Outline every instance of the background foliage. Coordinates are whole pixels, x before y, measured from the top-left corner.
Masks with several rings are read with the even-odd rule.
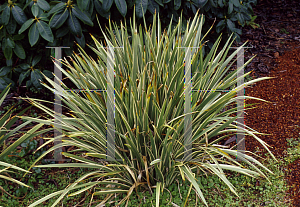
[[[109,17],[117,22],[124,17],[128,20],[133,14],[134,5],[136,5],[136,15],[139,20],[145,15],[147,21],[151,23],[153,14],[157,11],[161,16],[163,28],[168,25],[171,20],[176,24],[182,12],[183,18],[183,31],[184,31],[186,20],[195,15],[197,9],[206,16],[207,27],[204,24],[204,31],[209,29],[209,25],[216,19],[215,27],[209,39],[213,40],[217,39],[218,33],[223,32],[229,34],[233,32],[239,42],[239,36],[242,32],[240,28],[253,20],[253,14],[252,5],[256,4],[257,0],[247,0],[243,1],[235,0],[131,0],[77,0],[73,1],[67,0],[56,1],[44,0],[21,0],[15,1],[9,0],[0,7],[0,44],[2,51],[0,58],[3,66],[0,70],[0,90],[2,90],[11,82],[12,88],[23,83],[28,87],[34,87],[38,89],[42,87],[38,81],[43,78],[40,72],[43,72],[47,77],[52,78],[51,71],[54,65],[49,60],[50,55],[54,56],[54,51],[51,49],[46,49],[46,46],[61,46],[72,47],[69,49],[64,49],[63,52],[70,56],[73,50],[74,41],[78,42],[81,47],[85,47],[86,42],[93,44],[88,33],[92,33],[97,38],[104,38],[97,35],[101,32],[93,27],[96,13],[100,15],[100,21],[102,25],[106,24]],[[213,46],[209,41],[208,46]]]

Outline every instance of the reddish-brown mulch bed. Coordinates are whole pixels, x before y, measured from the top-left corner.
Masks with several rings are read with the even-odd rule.
[[[271,150],[276,157],[282,157],[286,154],[287,144],[286,138],[299,138],[299,129],[295,126],[300,124],[300,106],[298,100],[300,100],[300,93],[299,88],[300,84],[299,80],[300,76],[300,49],[295,49],[280,56],[277,60],[277,67],[271,71],[268,77],[276,77],[271,79],[258,82],[255,86],[246,88],[246,95],[261,98],[272,103],[261,102],[255,109],[247,111],[248,115],[245,115],[245,121],[246,125],[259,132],[269,134],[271,135],[257,135],[263,140],[272,147]],[[293,206],[300,206],[300,177],[299,175],[300,171],[299,160],[296,160],[287,167],[293,171],[287,170],[286,173],[286,179],[290,188],[289,193],[293,201]],[[262,152],[258,153],[264,157],[266,152],[262,147],[260,143],[253,138],[246,136],[246,151],[256,152],[255,146],[259,146]],[[246,103],[256,103],[259,101],[253,100],[247,100]]]

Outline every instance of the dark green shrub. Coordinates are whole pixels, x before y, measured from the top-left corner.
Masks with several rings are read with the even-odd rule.
[[[256,4],[258,0],[247,0],[243,1],[235,0],[73,0],[75,1],[67,0],[56,1],[48,0],[19,0],[17,1],[9,0],[0,7],[0,45],[2,48],[2,55],[0,52],[0,59],[6,60],[6,65],[0,69],[0,90],[3,90],[10,82],[13,88],[17,84],[26,83],[27,87],[33,86],[36,88],[42,88],[38,80],[42,77],[40,73],[44,69],[53,68],[53,64],[49,63],[49,58],[52,51],[45,46],[65,46],[71,48],[62,50],[66,55],[70,56],[73,50],[75,40],[83,49],[85,45],[91,39],[87,33],[91,33],[94,35],[101,31],[93,29],[96,13],[100,15],[100,20],[101,24],[107,23],[108,19],[115,20],[125,17],[129,18],[133,13],[134,5],[136,5],[135,13],[140,22],[144,14],[150,23],[153,15],[157,10],[162,18],[161,23],[163,27],[169,24],[171,20],[176,24],[181,14],[185,23],[188,18],[195,16],[197,10],[206,16],[206,28],[204,25],[204,31],[210,30],[208,26],[216,19],[214,30],[210,36],[210,40],[215,40],[220,32],[224,32],[228,34],[234,33],[238,41],[240,41],[239,35],[242,35],[241,27],[245,26],[251,20],[253,12],[252,5]],[[41,59],[38,55],[42,55],[42,59],[36,68],[32,61]],[[50,77],[51,73],[46,71],[46,75]]]

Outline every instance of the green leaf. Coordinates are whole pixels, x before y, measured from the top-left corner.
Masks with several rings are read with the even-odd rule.
[[[89,17],[76,6],[75,5],[72,9],[72,14],[73,14],[84,23],[88,25],[93,26],[93,23]]]
[[[105,9],[102,8],[102,3],[99,2],[99,0],[94,0],[94,3],[96,11],[103,17],[106,17],[104,18],[109,19],[110,13],[110,11],[107,12],[103,10]]]
[[[4,7],[8,6],[8,3],[4,3],[4,4],[0,6],[0,12],[1,12],[6,8]]]
[[[26,36],[23,34],[16,34],[18,35],[14,35],[13,38],[14,41],[21,40]]]
[[[55,13],[59,13],[60,12],[66,7],[66,3],[62,2],[57,4],[48,12],[48,15]]]
[[[49,3],[44,0],[37,0],[37,5],[42,9],[45,11],[51,10],[50,9],[50,5],[48,4]]]
[[[55,36],[57,37],[55,38],[59,38],[64,36],[69,32],[69,28],[67,27],[60,27],[56,32]]]
[[[216,26],[216,32],[219,33],[225,28],[226,24],[225,25],[225,20],[221,20]]]
[[[25,59],[26,57],[25,51],[22,45],[18,42],[17,41],[13,50],[16,55],[21,59]]]
[[[12,14],[14,18],[19,25],[23,25],[27,20],[26,14],[24,12],[19,6],[13,6],[12,9]]]
[[[102,4],[102,7],[105,12],[108,12],[110,9],[112,5],[113,1],[114,0],[104,0]]]
[[[240,0],[230,0],[231,4],[232,2],[234,6],[239,7],[241,5],[239,1]]]
[[[34,57],[31,64],[33,68],[40,60],[41,60],[42,56],[43,55],[38,55]]]
[[[21,84],[25,78],[29,77],[29,75],[31,71],[29,70],[25,72],[25,71],[22,72],[19,77],[19,85],[21,85]]]
[[[28,28],[29,28],[34,21],[34,19],[30,19],[26,21],[21,27],[18,33],[19,34],[20,34],[26,30]]]
[[[44,79],[43,78],[43,77],[39,69],[35,69],[31,71],[31,81],[36,88],[41,88],[40,80]]]
[[[34,46],[37,42],[39,38],[39,33],[37,25],[37,23],[35,23],[30,27],[28,35],[29,39],[29,42],[31,46]]]
[[[49,24],[51,28],[56,29],[57,29],[63,25],[63,24],[67,19],[69,15],[68,10],[69,9],[66,9],[62,12],[54,14],[50,20]]]
[[[148,10],[153,14],[155,14],[155,10],[158,14],[159,10],[159,4],[154,0],[149,0],[148,3]]]
[[[49,78],[52,79],[54,77],[52,73],[53,72],[51,72],[48,70],[43,70],[43,74]]]
[[[213,1],[215,0],[210,0],[210,2],[211,6],[217,8],[217,4]]]
[[[181,7],[181,0],[174,0],[174,9],[177,10]]]
[[[196,0],[196,5],[200,8],[201,8],[205,6],[207,4],[208,0]]]
[[[227,27],[231,30],[229,31],[235,32],[235,26],[233,22],[229,19],[227,19]]]
[[[12,67],[10,66],[5,66],[1,68],[0,71],[0,77],[6,76],[9,72],[11,72]]]
[[[82,38],[79,38],[75,36],[76,41],[84,50],[85,46],[85,38],[83,34],[81,37]]]
[[[12,18],[10,18],[9,23],[10,24],[6,25],[6,29],[9,34],[11,34],[15,33],[16,27],[17,26],[16,21]]]
[[[164,5],[162,1],[163,0],[155,0],[159,5],[163,7]]]
[[[7,38],[6,41],[8,47],[13,48],[15,47],[15,45],[14,41],[9,38]]]
[[[79,22],[75,16],[70,12],[69,18],[68,19],[68,23],[67,21],[70,30],[72,34],[73,34],[78,37],[81,37],[82,33],[81,27]]]
[[[224,6],[223,0],[218,0],[218,4],[222,9]]]
[[[233,4],[230,2],[229,1],[228,8],[228,14],[231,14],[233,10]]]
[[[27,80],[26,83],[26,88],[29,88],[32,84],[31,80]]]
[[[243,15],[244,14],[238,13],[237,14],[237,18],[241,25],[244,26],[245,25],[245,21]]]
[[[10,17],[10,7],[8,6],[6,7],[5,8],[2,13],[1,18],[2,24],[7,25],[9,21]]]
[[[117,8],[123,17],[125,17],[127,12],[127,5],[125,0],[115,0],[115,5],[116,3]]]
[[[136,3],[136,14],[138,18],[142,18],[146,12],[147,11],[148,1],[149,0],[137,0]]]
[[[87,6],[88,5],[90,0],[77,0],[77,4],[79,8],[83,11],[86,10]]]
[[[31,8],[32,13],[34,17],[37,17],[39,13],[39,9],[40,9],[36,3],[34,3]]]
[[[51,29],[48,24],[42,21],[38,21],[37,24],[39,32],[42,37],[49,42],[53,42],[54,39]]]
[[[10,79],[6,77],[0,77],[0,90],[4,90],[10,83],[12,88],[13,86],[14,88],[15,83]]]
[[[30,65],[26,63],[21,63],[23,64],[17,65],[24,70],[26,70],[30,68]]]

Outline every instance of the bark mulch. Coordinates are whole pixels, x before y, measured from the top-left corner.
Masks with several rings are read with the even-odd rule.
[[[275,78],[258,82],[255,86],[246,88],[245,93],[248,96],[258,97],[270,102],[272,103],[261,102],[256,108],[246,111],[245,120],[245,124],[255,130],[262,133],[271,134],[269,135],[257,135],[263,140],[272,147],[271,150],[276,157],[282,157],[286,155],[287,143],[286,139],[291,138],[298,138],[300,130],[295,126],[300,125],[300,105],[298,101],[300,98],[300,93],[299,88],[300,84],[299,80],[300,76],[300,48],[287,52],[282,56],[278,57],[277,62],[276,60],[278,66],[266,76]],[[293,200],[293,206],[300,206],[300,165],[299,167],[300,160],[297,160],[290,164],[289,164],[286,170],[286,179],[290,187],[289,192],[290,196]],[[266,150],[262,147],[260,143],[253,138],[246,136],[246,151],[256,152],[256,148],[258,145],[261,151],[256,153],[264,157],[265,157]],[[259,101],[253,100],[247,100],[246,103],[256,103]]]

